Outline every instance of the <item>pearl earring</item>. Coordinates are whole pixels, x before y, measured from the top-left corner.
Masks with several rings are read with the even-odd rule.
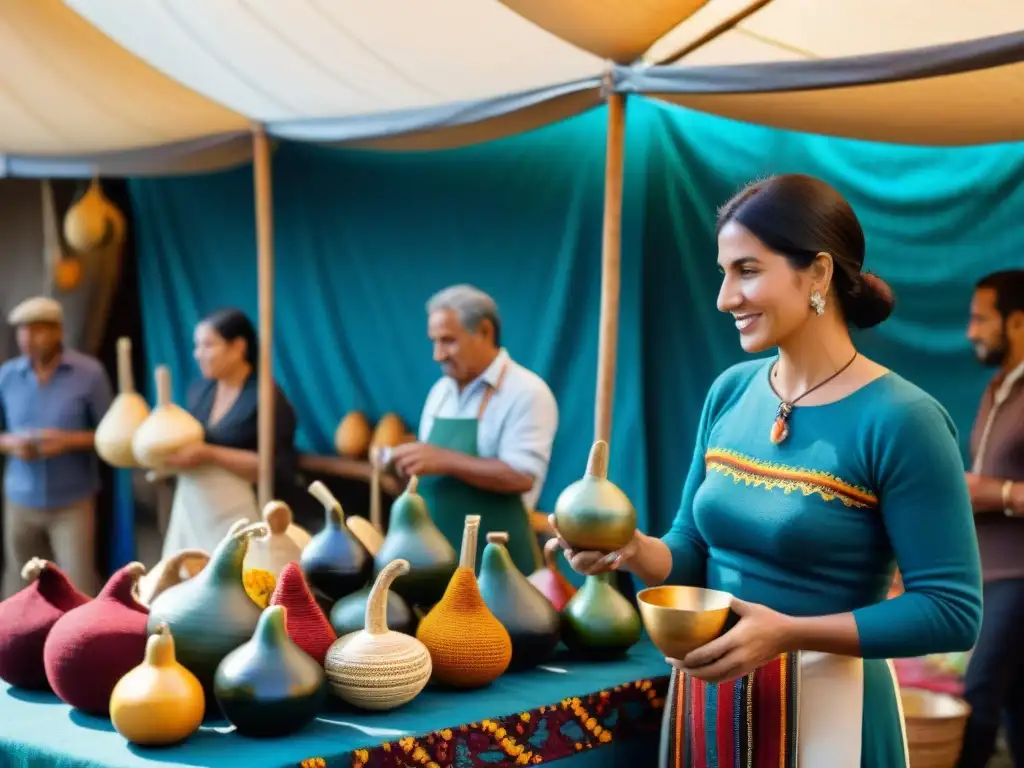
[[[822,315],[825,310],[825,300],[819,291],[815,290],[810,297],[810,305],[818,316]]]

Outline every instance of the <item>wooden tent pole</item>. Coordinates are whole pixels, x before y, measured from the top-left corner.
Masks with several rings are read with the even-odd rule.
[[[253,130],[253,160],[258,272],[259,345],[258,364],[258,500],[261,508],[274,498],[274,445],[275,405],[272,356],[274,321],[274,252],[271,154],[270,143],[262,125],[254,125]]]
[[[621,229],[624,171],[625,94],[610,92],[610,82],[606,82],[608,115],[604,196],[600,308],[597,383],[595,407],[595,440],[610,442],[618,335],[621,276]]]

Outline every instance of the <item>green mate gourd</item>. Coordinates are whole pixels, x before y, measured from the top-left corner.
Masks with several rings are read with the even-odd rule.
[[[326,680],[322,667],[289,638],[286,629],[286,607],[275,604],[263,610],[251,639],[227,655],[218,666],[215,676],[214,689],[219,708],[242,736],[277,737],[289,735],[303,728],[315,718],[326,695]]]
[[[387,534],[375,558],[375,571],[379,574],[392,560],[403,559],[411,565],[409,574],[395,581],[391,589],[413,606],[431,606],[442,597],[458,565],[458,556],[453,547],[432,521],[425,500],[417,492],[418,478],[413,476],[405,490],[392,504]]]
[[[642,624],[638,611],[616,588],[612,582],[614,571],[599,574],[587,576],[583,585],[566,606],[562,614],[562,638],[568,648],[577,654],[597,658],[611,658],[622,655],[641,638]]]
[[[247,594],[242,579],[242,571],[249,538],[254,535],[269,536],[269,528],[261,522],[241,527],[236,524],[214,550],[207,565],[194,577],[171,587],[157,596],[150,606],[147,630],[150,634],[157,632],[161,624],[166,624],[174,637],[178,661],[198,678],[208,695],[212,695],[214,674],[218,665],[225,656],[250,638],[260,618],[260,609]]]
[[[488,608],[509,633],[512,645],[511,669],[525,669],[544,662],[552,655],[559,641],[560,631],[560,616],[550,601],[516,567],[506,547],[509,536],[504,532],[489,532],[486,537],[488,542],[483,552],[478,581],[480,592]]]

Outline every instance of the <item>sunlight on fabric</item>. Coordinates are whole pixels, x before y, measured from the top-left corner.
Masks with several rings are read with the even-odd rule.
[[[0,19],[0,153],[12,155],[79,155],[143,148],[224,134],[248,129],[245,118],[185,88],[132,55],[57,0],[5,1]]]
[[[497,2],[476,0],[288,0],[134,0],[128,8],[122,0],[66,0],[67,4],[123,46],[197,92],[259,121],[341,117],[422,108],[505,95],[601,74],[603,60],[556,37]]]
[[[583,49],[621,64],[628,64],[640,57],[652,44],[708,2],[708,0],[556,0],[501,0],[505,5],[544,29]]]
[[[649,63],[662,62],[704,35],[718,24],[749,7],[762,6],[733,28],[684,57],[679,63],[698,65],[723,65],[795,59],[820,59],[898,51],[970,40],[1024,29],[1024,3],[1001,0],[830,0],[771,0],[763,5],[756,0],[711,0],[707,4],[653,45],[644,58]]]

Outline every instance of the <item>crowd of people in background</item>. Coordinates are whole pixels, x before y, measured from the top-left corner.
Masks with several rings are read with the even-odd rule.
[[[420,419],[418,441],[395,448],[385,461],[399,477],[419,476],[419,487],[440,527],[458,549],[464,508],[482,513],[483,529],[512,532],[514,562],[526,573],[541,563],[528,515],[542,489],[558,424],[558,408],[550,389],[539,376],[515,362],[501,343],[501,321],[495,300],[476,288],[459,284],[437,294],[427,303],[427,333],[442,375],[428,395]],[[53,559],[82,591],[95,595],[100,583],[95,564],[99,467],[92,434],[112,400],[111,378],[98,361],[63,344],[63,308],[53,299],[37,297],[22,302],[9,315],[21,355],[0,365],[0,452],[4,454],[3,509],[4,596],[21,588],[20,567],[35,556]],[[1024,520],[1024,478],[1024,269],[990,274],[975,285],[966,334],[981,363],[996,370],[983,394],[971,437],[971,463],[966,473],[984,571],[984,618],[967,672],[965,697],[972,707],[961,767],[985,766],[1002,724],[1019,762],[1024,759]],[[257,336],[251,321],[239,310],[227,309],[210,314],[196,326],[193,339],[199,376],[189,390],[186,407],[206,428],[206,443],[185,448],[169,460],[178,477],[163,554],[193,547],[210,550],[238,518],[260,519],[254,485],[257,478]],[[278,488],[294,481],[296,414],[285,393],[275,387],[275,482]]]

